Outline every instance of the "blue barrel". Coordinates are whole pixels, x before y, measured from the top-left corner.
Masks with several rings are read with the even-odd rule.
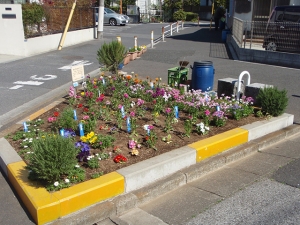
[[[230,32],[230,30],[226,29],[224,30],[222,30],[222,41],[225,42],[226,42],[227,38],[227,34],[231,33]]]
[[[192,75],[191,88],[195,90],[201,90],[201,92],[203,92],[212,91],[213,87],[214,77],[214,71],[213,63],[210,61],[200,61],[198,62],[194,62],[192,69]]]

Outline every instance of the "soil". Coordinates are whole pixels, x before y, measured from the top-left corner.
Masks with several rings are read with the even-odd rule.
[[[162,141],[162,137],[166,137],[167,133],[164,132],[165,116],[159,115],[157,124],[154,121],[150,111],[145,110],[145,116],[141,119],[137,120],[137,133],[139,135],[134,137],[142,147],[138,149],[139,155],[131,155],[131,150],[128,146],[128,141],[132,139],[126,128],[126,120],[123,124],[123,129],[117,130],[114,133],[110,133],[110,128],[116,127],[115,121],[106,122],[98,120],[96,127],[95,133],[106,135],[111,135],[116,138],[113,146],[104,150],[96,149],[89,151],[93,154],[104,152],[108,153],[112,156],[108,159],[99,161],[100,167],[96,169],[92,169],[88,168],[85,162],[78,162],[86,171],[86,180],[91,179],[91,175],[97,173],[102,172],[106,174],[156,156],[187,145],[192,143],[224,132],[262,119],[264,118],[259,118],[252,115],[237,121],[229,118],[225,126],[219,127],[210,126],[210,132],[206,135],[199,135],[194,129],[189,137],[185,136],[184,122],[188,117],[187,113],[179,112],[178,123],[172,124],[173,130],[170,132],[171,136],[171,142],[169,143]],[[54,112],[61,112],[68,106],[67,99],[52,109],[38,117],[45,122],[38,128],[45,131],[51,131],[51,124],[46,120],[51,116],[53,116]],[[143,127],[146,124],[153,125],[156,134],[158,138],[155,146],[158,150],[155,150],[146,146],[144,140],[147,134]],[[15,150],[18,152],[21,150],[20,145],[20,141],[13,141],[11,134],[7,139]],[[115,163],[113,159],[118,153],[126,157],[127,161],[123,163]],[[83,108],[77,108],[77,115],[81,115]],[[76,136],[76,141],[80,140],[79,135]],[[151,108],[150,102],[146,107]],[[23,130],[22,126],[19,130]],[[25,162],[27,161],[23,158]]]

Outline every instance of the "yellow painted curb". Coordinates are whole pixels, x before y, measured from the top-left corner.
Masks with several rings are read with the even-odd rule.
[[[234,147],[244,143],[248,142],[248,131],[244,129],[240,128],[236,128],[226,132],[216,135],[200,141],[193,143],[189,145],[188,146],[195,149],[196,151],[196,162],[199,162],[207,158]]]
[[[123,193],[125,189],[125,182],[124,177],[116,172],[109,173],[96,179],[91,180],[78,184],[66,189],[52,193],[49,193],[45,188],[38,186],[35,182],[28,180],[28,172],[25,168],[26,165],[24,161],[19,161],[21,162],[12,163],[7,166],[8,172],[8,179],[14,187],[26,207],[38,225],[47,223],[74,212],[96,203]]]

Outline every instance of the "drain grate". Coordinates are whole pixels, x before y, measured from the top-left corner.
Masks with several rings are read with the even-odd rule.
[[[230,58],[227,51],[225,44],[221,43],[210,43],[210,52],[209,56],[211,57],[218,58],[228,59]]]

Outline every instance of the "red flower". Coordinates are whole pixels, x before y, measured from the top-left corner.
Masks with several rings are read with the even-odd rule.
[[[154,98],[153,103],[156,104],[156,100]]]
[[[81,108],[83,107],[83,104],[79,103],[81,104],[77,104],[79,105],[76,107]]]
[[[118,155],[114,157],[114,162],[116,163],[120,163],[128,161],[126,160],[128,159],[124,156],[119,154],[120,155]]]
[[[59,116],[59,112],[56,111],[53,113],[54,117],[58,117]]]
[[[90,110],[88,108],[84,108],[83,110],[84,112],[88,112]]]
[[[147,136],[144,138],[146,142],[147,141],[149,140],[149,136]]]

